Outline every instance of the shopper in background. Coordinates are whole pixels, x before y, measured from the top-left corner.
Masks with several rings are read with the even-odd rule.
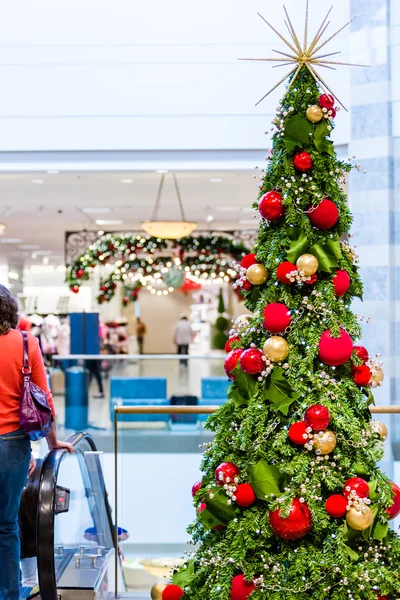
[[[18,319],[18,311],[17,304],[5,287],[0,284],[0,600],[19,600],[19,572],[20,550],[18,530],[18,516],[21,494],[26,481],[31,457],[30,441],[21,429],[19,419],[19,405],[23,379],[23,340],[21,332],[17,331]],[[47,384],[47,379],[42,357],[37,339],[29,333],[29,357],[32,381],[46,392],[51,412],[55,414],[53,399]],[[63,448],[73,452],[71,444],[58,441],[54,422],[53,431],[46,438],[50,450]]]
[[[139,354],[143,354],[144,352],[144,337],[146,333],[147,329],[145,324],[143,322],[140,317],[137,317],[136,326],[136,336],[138,345],[139,353]]]
[[[193,339],[193,331],[191,326],[186,316],[182,315],[179,321],[175,324],[174,329],[174,342],[177,347],[177,353],[180,355],[184,355],[189,353],[189,347]],[[188,365],[188,360],[183,358],[180,362],[181,365],[186,366]]]

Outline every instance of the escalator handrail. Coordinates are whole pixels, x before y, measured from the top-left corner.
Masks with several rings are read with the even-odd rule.
[[[59,469],[62,461],[70,453],[65,449],[58,449],[49,452],[42,465],[37,521],[37,552],[39,584],[42,600],[57,600],[57,586],[55,570],[54,541],[54,513],[55,495]],[[77,449],[83,440],[88,443],[92,451],[97,451],[95,443],[90,434],[82,432],[71,434],[66,440]],[[110,508],[106,501],[106,511],[111,531],[113,531],[113,526]]]

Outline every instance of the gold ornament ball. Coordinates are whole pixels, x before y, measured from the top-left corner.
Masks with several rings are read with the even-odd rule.
[[[379,367],[372,369],[372,375],[369,383],[372,387],[376,387],[380,385],[383,382],[384,378],[384,374],[383,370]]]
[[[316,105],[312,105],[307,109],[306,114],[306,116],[308,120],[314,123],[321,121],[324,115],[324,114],[320,106]]]
[[[374,433],[378,434],[381,439],[383,440],[387,439],[388,435],[388,430],[387,426],[383,423],[377,420],[373,420],[371,423],[371,428]]]
[[[265,343],[263,349],[264,354],[270,361],[275,362],[280,362],[286,359],[289,353],[289,346],[287,342],[283,337],[279,336],[271,336]]]
[[[246,276],[248,280],[251,284],[256,286],[261,285],[267,281],[268,275],[268,271],[263,265],[259,264],[253,264],[247,269]]]
[[[237,332],[241,332],[249,326],[251,318],[252,318],[251,315],[245,314],[243,314],[236,318],[234,322],[234,328]]]
[[[357,531],[364,531],[372,524],[373,520],[373,514],[370,508],[366,505],[361,505],[359,511],[357,508],[353,507],[347,512],[346,517],[347,524],[353,529]]]
[[[152,586],[150,594],[151,594],[151,599],[154,600],[162,600],[162,594],[168,585],[168,582],[164,581],[159,581]]]
[[[335,448],[337,443],[336,436],[332,431],[328,430],[323,430],[325,431],[319,433],[315,435],[314,440],[314,449],[319,452],[317,454],[326,455],[332,452]]]
[[[311,254],[302,254],[298,259],[296,263],[297,269],[304,272],[307,277],[314,275],[318,271],[319,265],[317,258]]]

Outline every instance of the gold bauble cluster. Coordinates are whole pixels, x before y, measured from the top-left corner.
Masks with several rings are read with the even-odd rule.
[[[162,596],[163,592],[166,588],[168,586],[168,582],[160,580],[152,586],[150,594],[152,600],[162,600]]]
[[[384,373],[382,369],[383,368],[377,367],[373,368],[371,377],[369,383],[372,387],[376,387],[382,384],[382,383],[384,379]]]
[[[324,115],[322,108],[318,105],[312,105],[307,109],[306,114],[306,116],[308,120],[314,123],[321,121]]]
[[[356,507],[352,507],[347,511],[346,518],[347,524],[353,529],[357,531],[363,531],[367,529],[372,524],[373,520],[373,514],[369,506],[363,504]]]
[[[279,336],[271,336],[265,343],[263,348],[263,352],[267,359],[268,359],[272,362],[280,362],[286,359],[289,353],[289,346],[287,342],[283,337]]]
[[[332,452],[336,447],[337,442],[335,433],[329,430],[325,430],[320,432],[314,436],[314,448],[317,452],[317,453],[322,455],[326,455]]]
[[[387,426],[383,423],[377,420],[372,420],[371,424],[371,428],[373,432],[379,435],[379,436],[382,440],[386,440],[388,436],[388,430]]]
[[[311,254],[303,254],[297,260],[296,264],[298,271],[302,271],[305,276],[309,277],[313,275],[318,271],[319,265],[317,258]]]
[[[249,282],[253,285],[257,286],[261,285],[267,281],[268,276],[268,272],[266,268],[262,265],[257,263],[252,265],[247,269],[246,276]]]
[[[250,323],[252,316],[248,314],[243,314],[236,318],[234,322],[234,328],[238,333],[242,331],[248,327]]]

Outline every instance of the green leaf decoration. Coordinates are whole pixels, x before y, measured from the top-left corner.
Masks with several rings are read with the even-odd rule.
[[[375,539],[379,541],[383,541],[387,534],[389,529],[389,523],[382,523],[378,521],[377,521],[373,527],[372,536]]]
[[[264,399],[269,401],[273,410],[282,412],[286,417],[288,414],[289,408],[292,403],[299,399],[300,395],[293,390],[290,385],[284,377],[284,372],[283,368],[275,367],[272,372],[266,383],[264,391]]]
[[[363,393],[366,395],[367,399],[367,406],[370,406],[375,404],[375,400],[372,392],[370,388],[363,388]]]
[[[255,493],[258,498],[265,501],[267,496],[273,494],[276,496],[280,494],[281,488],[283,485],[283,476],[276,466],[268,464],[266,460],[261,460],[257,463],[248,469],[248,475],[249,481],[252,486]]]
[[[300,256],[306,252],[309,246],[309,242],[307,236],[296,228],[288,228],[288,235],[292,241],[291,242],[289,249],[287,252],[287,260],[295,264],[297,260]]]
[[[360,537],[361,532],[354,530],[348,526],[346,520],[343,525],[341,536],[344,541],[345,542],[353,543],[358,537]]]
[[[350,560],[350,562],[355,562],[359,559],[359,555],[356,551],[346,544],[345,546],[345,550]]]
[[[208,530],[212,529],[215,527],[227,525],[225,523],[214,516],[208,508],[205,508],[198,516],[198,521],[202,523],[205,529]]]
[[[238,408],[242,406],[247,406],[250,402],[249,398],[245,398],[241,393],[238,387],[233,384],[229,387],[229,388],[227,393],[228,399],[232,401],[234,404],[236,408]]]
[[[338,267],[339,265],[338,261],[341,257],[340,242],[338,241],[329,240],[328,242],[324,244],[316,243],[309,249],[309,253],[313,255],[318,259],[319,265],[319,270],[329,272]]]
[[[366,476],[368,475],[368,471],[365,468],[362,463],[356,463],[354,467],[354,472],[359,476]]]
[[[362,532],[362,537],[367,540],[368,539],[372,536],[372,531],[375,523],[374,522],[376,518],[379,511],[379,509],[378,505],[375,505],[371,507],[371,512],[372,510],[374,520],[370,527]]]
[[[298,114],[286,120],[285,125],[285,129],[283,139],[287,150],[292,151],[297,146],[302,147],[310,141],[310,137],[313,131],[313,124],[308,120],[304,114]]]
[[[210,498],[207,494],[205,501],[207,505],[207,509],[212,516],[217,519],[223,524],[229,523],[235,516],[235,508],[231,505],[227,504],[228,498],[225,491],[222,487],[215,488],[215,486],[212,488],[213,498]]]
[[[319,124],[315,126],[314,138],[313,138],[316,149],[321,153],[326,153],[333,157],[335,155],[334,151],[333,142],[325,138],[330,135],[330,131],[328,130],[328,126],[329,122],[324,119]]]
[[[371,481],[368,483],[370,491],[369,497],[373,503],[379,500],[381,494],[377,491],[377,482],[375,481]]]
[[[234,385],[239,391],[241,395],[244,399],[246,404],[248,404],[248,400],[255,396],[258,390],[258,381],[251,376],[244,373],[238,365],[233,371],[233,373],[235,376]]]
[[[195,571],[194,566],[194,560],[192,560],[187,563],[187,567],[185,570],[184,566],[179,570],[174,572],[172,579],[173,584],[180,586],[183,590],[185,586],[191,585],[190,584],[193,579]]]

